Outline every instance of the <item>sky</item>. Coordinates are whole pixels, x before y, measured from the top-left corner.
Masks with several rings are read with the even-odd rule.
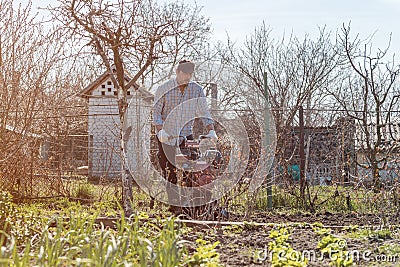
[[[373,50],[386,48],[392,33],[391,46],[389,50],[390,55],[395,53],[397,59],[400,54],[400,0],[239,0],[182,0],[186,3],[199,5],[203,7],[202,14],[210,19],[213,31],[212,41],[226,41],[229,34],[230,39],[240,44],[244,42],[245,38],[264,22],[271,30],[271,36],[278,40],[284,36],[288,37],[292,33],[299,38],[303,38],[306,33],[312,38],[317,38],[319,32],[318,27],[324,27],[334,35],[342,26],[344,22],[347,26],[350,22],[352,36],[359,34],[360,39],[366,39],[372,36]],[[47,0],[33,1],[33,7],[44,6],[55,1]],[[15,2],[25,2],[29,0],[17,0]]]
[[[249,0],[245,1],[225,0],[192,0],[187,3],[196,3],[203,8],[203,14],[211,19],[213,31],[213,39],[225,41],[227,35],[239,43],[244,41],[246,36],[252,33],[256,27],[260,27],[263,22],[271,29],[271,36],[279,40],[284,36],[288,37],[291,33],[302,39],[306,33],[312,38],[317,37],[319,32],[318,27],[324,27],[334,35],[342,27],[343,23],[351,25],[351,36],[359,35],[361,39],[366,39],[373,35],[372,43],[374,48],[386,48],[392,33],[390,54],[396,53],[397,58],[400,54],[400,0]]]

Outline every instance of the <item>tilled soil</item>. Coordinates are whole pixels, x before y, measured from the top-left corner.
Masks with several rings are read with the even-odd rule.
[[[387,252],[383,254],[377,249],[384,245],[394,245],[400,249],[400,237],[398,225],[400,220],[395,215],[384,218],[371,214],[333,214],[327,213],[310,215],[306,214],[285,215],[268,213],[263,214],[259,213],[244,220],[243,216],[230,214],[229,221],[248,221],[240,226],[220,226],[213,224],[200,227],[193,226],[193,230],[183,236],[186,240],[195,242],[199,237],[212,243],[217,241],[221,242],[216,248],[220,256],[221,263],[225,266],[270,266],[271,262],[268,244],[274,240],[269,237],[271,229],[279,229],[282,225],[290,231],[289,245],[309,260],[307,266],[329,266],[331,258],[327,255],[323,256],[317,246],[322,237],[315,232],[314,226],[323,224],[323,228],[330,228],[333,235],[345,239],[347,248],[354,256],[354,266],[400,266],[400,251]],[[357,226],[361,229],[391,229],[392,233],[390,237],[380,238],[364,236],[350,239],[347,226]],[[250,223],[255,222],[260,224]]]
[[[325,212],[326,213],[306,214],[293,214],[287,215],[283,214],[263,213],[258,213],[247,218],[239,215],[230,214],[229,221],[242,221],[244,220],[252,222],[265,223],[286,223],[290,222],[321,223],[326,226],[343,226],[356,225],[360,226],[369,225],[393,225],[400,224],[400,217],[393,215],[380,216],[376,214],[360,214],[356,213],[336,214]]]

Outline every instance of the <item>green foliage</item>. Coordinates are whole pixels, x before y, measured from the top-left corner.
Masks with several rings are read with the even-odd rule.
[[[141,222],[138,215],[129,220],[123,217],[118,221],[116,229],[107,228],[102,224],[97,223],[99,212],[86,212],[77,204],[65,210],[59,215],[55,215],[51,220],[42,220],[32,214],[26,221],[36,221],[27,228],[21,225],[12,228],[11,234],[2,232],[6,239],[2,238],[4,245],[1,249],[0,260],[0,266],[33,266],[126,266],[177,266],[182,261],[183,245],[178,236],[178,231],[174,226],[174,221],[170,219],[165,221],[152,221]],[[18,218],[22,217],[17,209],[12,218]]]
[[[335,236],[331,234],[331,229],[327,228],[321,228],[316,225],[314,225],[313,229],[318,235],[323,237],[318,243],[317,247],[321,252],[323,256],[328,256],[331,261],[330,264],[337,267],[341,267],[352,266],[354,262],[352,257],[347,250],[347,243],[345,239]]]
[[[174,219],[169,219],[163,223],[163,227],[159,234],[155,240],[155,246],[154,246],[156,254],[155,261],[158,265],[163,266],[177,266],[181,260],[183,254],[183,250],[181,249],[184,245],[185,241],[179,241],[176,230],[174,227]]]
[[[353,265],[353,259],[349,254],[349,252],[345,250],[347,246],[345,240],[337,237],[335,237],[332,235],[327,235],[322,238],[318,244],[317,248],[319,248],[320,249],[322,254],[325,255],[329,255],[329,257],[331,261],[331,265],[339,267],[342,266],[349,266]]]
[[[366,238],[372,240],[384,240],[392,238],[392,232],[388,229],[381,229],[375,230],[371,229],[367,228],[369,229],[360,229],[357,231],[352,231],[346,234],[347,237],[354,238]]]
[[[271,244],[276,244],[288,246],[287,239],[288,241],[290,234],[286,227],[282,227],[278,230],[271,230],[270,233],[269,237],[274,239],[275,241],[275,242]],[[270,246],[270,250],[272,248],[274,248]]]
[[[322,223],[317,222],[312,224],[312,228],[315,233],[320,236],[323,236],[330,235],[332,231],[330,230],[332,229],[324,227]]]
[[[275,267],[292,266],[296,266],[300,267],[307,266],[308,259],[303,258],[301,253],[293,249],[288,242],[290,235],[288,228],[282,227],[278,230],[271,230],[269,237],[273,239],[273,241],[269,242],[268,247],[269,245],[269,250],[272,256],[271,262],[271,266]]]
[[[334,186],[311,186],[306,193],[306,202],[300,198],[300,188],[295,184],[290,188],[277,186],[273,186],[272,191],[273,192],[272,199],[274,211],[282,210],[293,212],[323,212],[327,211],[333,213],[361,212],[368,213],[381,213],[382,211],[395,213],[397,210],[397,204],[394,203],[397,197],[391,196],[389,192],[384,194],[380,193],[375,193],[371,190],[364,188],[358,188],[355,190],[350,187]],[[255,199],[255,208],[261,211],[268,211],[267,191],[266,188],[260,188]],[[242,195],[241,199],[237,197],[234,204],[241,207],[236,208],[239,211],[246,210],[245,202]]]
[[[224,235],[232,235],[241,234],[243,232],[244,228],[244,226],[242,225],[235,224],[231,225],[223,226],[223,231]]]
[[[107,199],[100,202],[94,201],[99,199],[99,185],[82,184],[70,192],[75,196],[81,198],[91,197],[90,205],[86,205],[81,201],[71,201],[66,198],[47,200],[39,203],[14,205],[10,194],[0,192],[0,223],[3,228],[7,225],[6,229],[0,232],[0,244],[4,245],[0,252],[0,266],[150,266],[221,266],[218,250],[219,242],[205,241],[201,238],[209,240],[210,233],[201,232],[197,233],[198,242],[189,253],[186,247],[187,241],[179,239],[183,231],[194,231],[188,228],[176,229],[173,219],[166,219],[162,211],[166,206],[155,203],[160,206],[150,212],[150,217],[146,203],[148,196],[140,193],[136,194],[133,204],[139,212],[132,219],[125,218],[117,200],[113,194],[107,195]],[[269,235],[274,240],[268,243],[272,266],[307,266],[307,261],[302,254],[290,246],[290,229],[287,224],[278,225],[271,223],[274,228]],[[353,263],[347,252],[344,239],[333,235],[331,229],[323,227],[322,223],[315,223],[310,226],[320,238],[318,248],[326,259],[328,254],[332,266],[349,266]],[[346,237],[365,238],[370,241],[391,239],[395,234],[385,229],[376,230],[362,229],[357,226],[345,227]],[[245,221],[242,225],[223,226],[224,235],[240,235],[247,231],[255,231],[258,225],[254,223]],[[281,209],[285,215],[307,212],[291,194],[286,194],[285,199],[296,208]],[[123,216],[117,222],[115,228],[110,228],[98,223],[97,218],[104,216]],[[398,254],[399,246],[392,244],[387,244],[378,248],[381,253]],[[245,210],[247,202],[237,197],[235,204]],[[343,199],[337,198],[325,203],[333,206]],[[161,214],[161,218],[153,219],[155,214]],[[237,244],[227,244],[234,249]],[[300,223],[297,227],[307,227]],[[355,202],[353,207],[360,208]],[[249,255],[253,252],[251,247]]]
[[[343,227],[343,230],[349,233],[353,233],[359,231],[359,226],[357,225],[351,225]]]
[[[213,243],[209,243],[208,241],[201,239],[197,239],[196,242],[198,245],[195,252],[192,256],[188,258],[184,264],[184,266],[218,267],[223,266],[220,262],[219,256],[220,256],[218,252],[217,253],[216,248],[219,244],[219,240]]]
[[[392,238],[392,232],[388,229],[382,229],[373,231],[372,232],[369,236],[369,238],[374,239],[384,240]]]
[[[79,183],[79,185],[75,193],[75,197],[79,199],[82,199],[89,200],[94,198],[95,194],[94,190],[95,190],[93,185],[88,183]]]
[[[256,223],[253,222],[243,221],[243,225],[244,229],[249,230],[254,230],[258,227]]]
[[[385,244],[378,247],[378,251],[380,254],[389,255],[400,255],[400,244]]]
[[[13,214],[13,216],[10,220],[10,234],[16,239],[16,243],[18,246],[25,245],[32,237],[36,237],[38,235],[42,232],[43,226],[45,219],[43,218],[33,210],[24,210],[24,212],[21,212],[21,209],[18,207]]]

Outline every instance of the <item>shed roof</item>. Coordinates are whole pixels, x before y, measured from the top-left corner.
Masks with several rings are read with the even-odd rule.
[[[90,98],[92,95],[92,91],[94,90],[101,84],[108,79],[111,75],[109,71],[106,71],[95,80],[83,89],[78,95],[84,98]],[[134,89],[134,90],[139,92],[143,99],[150,101],[154,100],[154,95],[150,92],[144,88],[139,86],[138,84],[134,83],[130,88]],[[125,71],[125,75],[124,76],[125,80],[127,83],[132,79],[130,74]]]

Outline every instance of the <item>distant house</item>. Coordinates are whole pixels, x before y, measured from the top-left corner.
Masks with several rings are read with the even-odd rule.
[[[377,150],[377,158],[382,160],[379,165],[380,168],[379,175],[382,181],[390,183],[400,178],[400,165],[399,161],[400,151],[400,123],[399,118],[392,118],[392,122],[380,124],[380,144]],[[359,127],[356,132],[356,144],[355,144],[357,156],[357,162],[365,166],[370,166],[370,163],[368,159],[368,152],[367,140],[368,140],[373,148],[378,140],[377,129],[376,123],[368,123],[368,130],[369,136],[367,139],[365,132],[364,128]],[[372,181],[372,169],[359,167],[357,175],[367,181]]]
[[[89,105],[88,109],[88,172],[89,178],[98,178],[103,177],[110,178],[119,176],[121,172],[121,161],[124,156],[120,152],[120,122],[118,110],[117,96],[117,92],[113,84],[110,73],[107,71],[81,91],[80,96],[87,99]],[[150,145],[149,139],[151,128],[149,117],[153,100],[154,98],[153,94],[135,84],[128,89],[127,93],[129,106],[126,116],[126,128],[128,135],[124,137],[126,141],[126,158],[130,161],[129,168],[135,168],[140,162],[140,157],[146,156],[146,151]],[[130,75],[126,73],[124,78],[127,84],[131,79]]]
[[[306,175],[312,184],[328,184],[333,181],[344,183],[348,183],[351,176],[356,174],[355,157],[355,126],[352,120],[345,118],[339,118],[334,125],[327,127],[304,127],[303,131],[305,137],[304,148],[306,171]],[[285,152],[287,159],[293,155],[291,165],[294,174],[299,168],[300,161],[299,142],[299,138],[301,129],[294,126],[290,140]]]
[[[47,171],[64,173],[65,172],[73,173],[79,167],[87,163],[87,134],[85,131],[84,133],[75,131],[74,134],[68,134],[64,133],[55,136],[51,136],[46,134],[39,134],[28,131],[29,127],[19,128],[8,124],[3,127],[0,125],[0,139],[2,140],[4,145],[1,151],[6,157],[12,155],[12,158],[20,158],[20,161],[25,162],[28,160],[36,161],[42,170],[46,169]],[[35,170],[35,174],[41,173],[39,170]],[[4,164],[10,164],[9,162],[3,163]]]
[[[11,145],[15,146],[15,148],[19,148],[18,151],[23,154],[31,156],[40,157],[47,152],[45,148],[45,139],[40,135],[30,132],[24,128],[21,129],[17,127],[6,124],[0,126],[0,138],[3,145],[5,145],[4,149],[10,149],[10,154],[14,149],[10,148]]]

